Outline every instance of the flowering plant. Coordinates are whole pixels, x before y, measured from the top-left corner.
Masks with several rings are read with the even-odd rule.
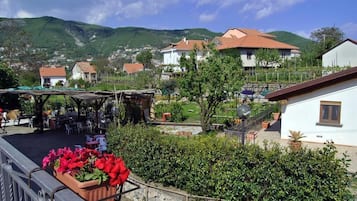
[[[109,180],[109,184],[112,186],[120,185],[124,183],[129,176],[130,172],[125,165],[124,161],[119,157],[114,156],[114,154],[101,153],[96,150],[85,148],[78,148],[74,150],[74,151],[67,147],[56,149],[49,150],[49,154],[43,158],[42,165],[44,169],[50,167],[55,169],[59,173],[68,173],[73,176],[79,181],[99,180],[99,184]]]

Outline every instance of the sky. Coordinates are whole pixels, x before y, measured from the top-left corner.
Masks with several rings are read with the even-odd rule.
[[[246,28],[255,29],[263,32],[280,31],[288,31],[310,39],[311,32],[323,27],[337,27],[344,32],[346,38],[357,40],[357,0],[0,0],[0,17],[13,18],[29,18],[47,16],[51,16],[67,20],[77,21],[111,27],[114,28],[131,26],[136,27],[141,27],[153,29],[168,29],[205,28],[211,31],[223,33],[229,29],[234,28]]]

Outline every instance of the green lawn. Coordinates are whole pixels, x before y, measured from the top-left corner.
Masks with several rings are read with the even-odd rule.
[[[185,103],[181,106],[183,106],[183,114],[186,118],[185,122],[199,122],[200,120],[200,109],[198,105],[198,104],[191,102],[189,103]]]

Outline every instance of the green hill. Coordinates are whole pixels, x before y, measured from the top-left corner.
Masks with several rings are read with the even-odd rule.
[[[276,36],[276,40],[296,46],[300,48],[300,50],[303,50],[313,44],[313,41],[309,39],[305,38],[290,32],[282,31],[275,31],[273,32],[268,33],[275,36]]]
[[[121,47],[134,48],[149,46],[155,47],[160,49],[166,46],[170,43],[179,41],[184,37],[191,39],[209,39],[221,34],[212,32],[206,29],[193,29],[171,30],[157,30],[134,27],[112,28],[72,21],[67,21],[52,17],[42,17],[38,18],[12,19],[4,18],[0,18],[0,30],[4,30],[5,25],[12,23],[26,31],[30,37],[34,47],[47,49],[51,52],[56,51],[62,51],[72,56],[91,55],[102,55],[107,56],[114,51]],[[0,46],[6,34],[6,31],[0,31]]]
[[[136,27],[131,27],[113,28],[89,24],[73,21],[67,21],[52,17],[42,17],[38,18],[32,18],[16,19],[0,18],[0,47],[9,33],[6,28],[10,24],[15,25],[21,30],[25,30],[32,42],[33,47],[40,48],[45,48],[51,56],[54,52],[65,55],[69,58],[76,59],[90,55],[95,56],[107,56],[118,49],[131,48],[141,48],[149,46],[159,49],[161,49],[173,42],[176,42],[185,37],[189,39],[210,39],[223,34],[210,31],[202,28],[192,29],[168,30],[158,30]],[[303,49],[313,42],[310,40],[288,32],[282,31],[278,31],[269,33],[277,36],[277,40],[297,46]]]

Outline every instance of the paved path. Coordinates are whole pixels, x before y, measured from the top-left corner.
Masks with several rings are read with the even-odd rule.
[[[288,140],[280,139],[280,133],[276,131],[264,131],[264,129],[260,130],[258,133],[255,143],[262,145],[265,140],[269,142],[274,142],[278,143],[283,146],[288,146]],[[349,167],[348,166],[348,171],[354,173],[352,172],[357,172],[357,146],[352,146],[334,145],[337,149],[338,153],[337,152],[337,157],[342,157],[344,152],[345,153],[350,156],[348,157],[351,159],[351,163]],[[325,146],[325,144],[321,143],[303,142],[302,146],[313,149],[317,148],[321,148]]]

